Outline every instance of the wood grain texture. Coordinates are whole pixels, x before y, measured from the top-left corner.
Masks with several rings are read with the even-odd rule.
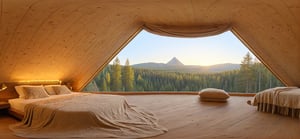
[[[151,111],[160,119],[158,123],[164,126],[170,130],[165,134],[152,138],[155,139],[168,139],[172,138],[181,139],[205,139],[209,138],[220,139],[241,138],[246,139],[246,138],[265,139],[296,139],[300,138],[300,123],[299,119],[277,115],[273,115],[269,113],[264,113],[256,111],[256,107],[249,106],[246,101],[253,98],[251,97],[241,97],[231,96],[227,103],[205,102],[200,102],[198,95],[125,95],[129,103],[129,104],[138,106]],[[8,116],[1,115],[0,118],[0,138],[19,139],[18,137],[13,136],[12,132],[8,129],[8,125],[18,121]]]
[[[133,104],[147,108],[154,112],[160,119],[160,123],[168,128],[169,132],[161,136],[154,137],[158,139],[173,138],[189,138],[193,139],[212,138],[222,139],[227,138],[249,138],[264,139],[268,138],[277,139],[285,138],[296,139],[300,137],[300,133],[298,132],[300,129],[299,120],[295,118],[295,119],[278,115],[273,115],[268,113],[264,113],[256,111],[256,107],[253,107],[246,104],[246,101],[253,97],[233,97],[231,96],[227,103],[200,102],[198,96],[188,95],[166,95],[162,96],[158,95],[152,95],[150,96],[126,96],[127,99]]]
[[[179,25],[186,26],[191,25],[232,24],[235,32],[237,32],[247,45],[260,60],[264,63],[283,81],[290,86],[300,86],[300,53],[300,19],[298,15],[300,12],[300,4],[299,0],[291,0],[287,1],[277,0],[258,0],[260,1],[246,0],[241,1],[233,0],[193,0],[189,1],[183,0],[159,0],[155,1],[149,0],[127,0],[125,1],[113,0],[45,0],[41,1],[33,0],[1,0],[0,21],[0,82],[11,82],[23,80],[48,80],[57,79],[67,82],[72,82],[75,90],[81,90],[92,78],[124,45],[126,41],[136,34],[144,23],[153,24]]]

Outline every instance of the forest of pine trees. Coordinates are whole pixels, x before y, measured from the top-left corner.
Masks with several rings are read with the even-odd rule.
[[[171,72],[154,70],[144,69],[134,69],[131,67],[128,58],[126,61],[125,66],[121,66],[120,61],[118,58],[115,59],[112,65],[109,65],[103,69],[103,71],[96,76],[87,86],[84,91],[94,92],[105,91],[198,91],[205,88],[217,88],[226,90],[228,92],[235,92],[254,93],[270,88],[284,85],[261,63],[256,61],[251,57],[250,53],[247,53],[244,58],[241,62],[241,66],[239,70],[235,70],[222,72],[218,73],[189,73]]]

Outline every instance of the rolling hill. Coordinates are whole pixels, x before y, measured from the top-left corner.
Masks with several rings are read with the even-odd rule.
[[[185,65],[181,62],[175,57],[168,62],[166,63],[157,63],[151,62],[147,63],[143,63],[132,65],[133,68],[140,69],[144,69],[157,70],[173,72],[195,73],[212,73],[221,72],[225,71],[236,70],[240,68],[240,64],[236,64],[228,63],[214,65],[208,66],[187,65]]]

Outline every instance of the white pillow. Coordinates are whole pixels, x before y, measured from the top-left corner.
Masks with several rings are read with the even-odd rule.
[[[63,85],[59,86],[52,86],[53,89],[57,95],[66,94],[70,94],[71,92],[67,86]]]
[[[221,89],[211,88],[207,88],[202,90],[199,92],[200,99],[203,101],[217,101],[226,102],[229,97],[230,97],[228,93],[225,91]]]
[[[25,91],[23,87],[28,86],[33,86],[31,85],[17,85],[19,86],[15,86],[15,89],[19,96],[19,98],[24,98],[24,91]]]
[[[54,91],[53,86],[62,86],[60,85],[45,85],[44,87],[46,91],[49,95],[56,95],[56,92]]]
[[[45,90],[43,86],[25,86],[24,88],[23,86],[24,92],[24,99],[33,99],[40,98],[49,97],[49,96]]]

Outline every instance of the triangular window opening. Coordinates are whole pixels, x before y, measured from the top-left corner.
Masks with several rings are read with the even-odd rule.
[[[143,30],[96,76],[84,89],[84,91],[91,92],[129,91],[133,92],[162,91],[187,92],[191,91],[195,92],[205,88],[217,88],[222,89],[228,92],[251,93],[255,93],[272,87],[283,86],[282,82],[275,77],[248,49],[230,30],[215,36],[196,38],[186,38],[166,37],[152,34]]]

